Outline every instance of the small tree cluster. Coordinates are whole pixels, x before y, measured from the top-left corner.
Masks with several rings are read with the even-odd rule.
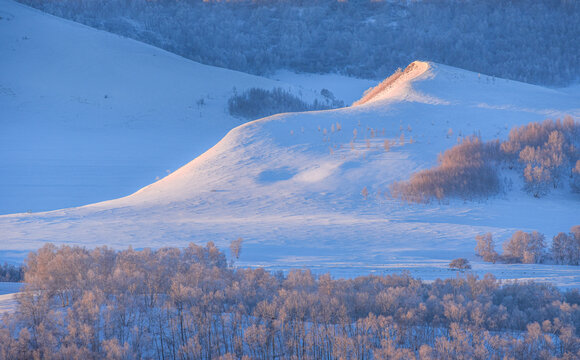
[[[390,188],[392,196],[411,202],[427,202],[434,198],[441,200],[447,197],[459,197],[467,199],[489,196],[500,191],[501,187],[497,172],[491,160],[498,158],[499,148],[499,141],[484,143],[477,137],[468,137],[463,139],[461,143],[446,151],[439,158],[439,165],[432,169],[424,170],[412,175],[409,181],[393,183]]]
[[[235,93],[228,101],[228,108],[229,112],[232,116],[241,117],[249,119],[255,119],[286,112],[294,112],[320,110],[325,110],[344,106],[344,102],[335,99],[331,92],[327,90],[321,94],[326,98],[326,102],[321,102],[316,99],[310,104],[297,97],[290,92],[280,88],[275,88],[271,90],[267,90],[259,88],[251,88],[240,94]]]
[[[453,260],[452,260],[449,265],[450,268],[453,269],[464,270],[471,269],[471,265],[470,265],[468,260],[464,258],[458,258]]]
[[[554,236],[551,248],[551,254],[553,259],[557,264],[580,265],[580,226],[574,226],[568,234],[561,232]]]
[[[6,263],[2,264],[4,265],[0,265],[0,282],[21,282],[24,277],[24,270],[22,266],[17,266]]]
[[[409,202],[427,202],[434,198],[439,200],[449,197],[457,197],[469,199],[497,194],[501,189],[497,168],[502,164],[520,170],[524,181],[524,189],[535,197],[540,197],[548,193],[551,188],[555,188],[564,184],[563,179],[569,179],[571,190],[580,192],[580,123],[576,122],[568,115],[563,121],[547,120],[541,123],[532,123],[511,130],[507,141],[501,142],[497,140],[484,143],[478,137],[464,138],[460,143],[439,156],[439,166],[413,174],[409,180],[392,184],[391,191],[393,196]]]
[[[406,275],[369,276],[333,280],[328,274],[316,276],[307,270],[294,270],[286,275],[263,270],[228,267],[225,256],[211,243],[204,247],[191,244],[184,249],[173,248],[115,251],[105,247],[89,251],[84,248],[46,245],[27,259],[26,288],[19,297],[17,311],[0,321],[0,359],[233,359],[512,359],[529,358],[572,359],[580,355],[580,295],[577,290],[564,293],[552,286],[532,283],[501,284],[491,274],[480,280],[473,275],[425,283]],[[232,244],[232,252],[239,248],[240,242]]]
[[[512,129],[508,140],[502,143],[501,148],[507,159],[512,165],[517,159],[521,165],[526,190],[537,198],[548,193],[550,186],[555,188],[562,184],[562,178],[570,177],[572,186],[575,182],[575,168],[580,154],[578,150],[580,143],[580,124],[577,123],[568,115],[563,121],[558,121],[547,120],[541,123],[533,123]]]
[[[503,245],[504,254],[498,255],[494,248],[495,246],[491,233],[476,236],[477,244],[475,250],[477,255],[483,257],[483,261],[496,263],[494,262],[499,261],[510,263],[537,263],[551,261],[557,264],[576,265],[580,265],[580,226],[574,226],[568,234],[561,232],[553,237],[552,244],[549,250],[546,246],[544,235],[536,231],[529,233],[521,231],[516,231]]]
[[[546,251],[545,236],[539,232],[535,231],[527,233],[520,230],[515,232],[509,240],[503,244],[503,248],[504,252],[502,256],[507,262],[538,263],[545,259]]]

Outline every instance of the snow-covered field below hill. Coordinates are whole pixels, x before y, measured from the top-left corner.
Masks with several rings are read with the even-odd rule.
[[[6,282],[0,282],[0,318],[3,313],[7,312],[11,312],[15,309],[17,305],[17,301],[15,297],[15,294],[20,291],[23,285],[22,283]]]
[[[246,121],[229,116],[226,102],[235,93],[253,87],[268,89],[280,87],[310,102],[323,96],[308,89],[287,83],[196,63],[151,46],[48,15],[10,0],[0,0],[0,214],[43,211],[88,204],[127,195],[175,170],[211,147],[230,130]]]
[[[0,97],[0,104],[10,116],[2,119],[0,162],[15,173],[0,176],[2,196],[9,202],[32,200],[42,184],[51,189],[60,183],[50,183],[55,167],[48,169],[45,181],[35,175],[44,168],[61,164],[62,194],[75,190],[67,180],[91,178],[95,184],[77,191],[101,196],[98,183],[111,186],[124,195],[130,187],[152,183],[156,170],[173,169],[188,159],[193,161],[130,196],[85,206],[47,212],[0,215],[0,256],[17,259],[47,243],[125,248],[176,246],[213,241],[223,250],[239,236],[244,240],[239,266],[260,266],[277,271],[306,267],[340,276],[407,271],[426,280],[457,275],[446,267],[453,258],[468,257],[479,276],[491,271],[497,278],[548,281],[563,287],[580,287],[579,267],[544,265],[508,265],[484,263],[474,255],[475,235],[492,232],[498,247],[516,230],[544,232],[548,238],[579,223],[579,197],[560,189],[539,200],[524,193],[517,175],[511,189],[493,198],[470,202],[459,200],[428,204],[406,204],[384,196],[390,184],[437,163],[437,155],[456,144],[459,137],[477,133],[485,140],[506,138],[511,127],[549,118],[580,117],[580,94],[499,79],[432,63],[420,62],[408,73],[369,96],[364,105],[329,111],[281,114],[238,126],[217,142],[234,123],[222,110],[233,86],[276,86],[279,82],[200,65],[153,48],[37,13],[5,0],[0,0],[2,11],[13,14],[8,24],[0,20],[0,27],[22,29],[17,37],[0,32],[0,46],[18,53],[32,73],[35,56],[58,51],[50,47],[43,49],[53,34],[75,45],[61,48],[61,54],[71,54],[66,61],[83,67],[81,74],[96,72],[102,83],[87,88],[77,77],[55,56],[49,72],[19,79],[15,74],[0,79],[10,91]],[[296,80],[296,92],[326,88],[347,99],[348,87],[318,85],[306,76],[286,73],[286,81]],[[101,41],[116,53],[91,66],[84,53]],[[0,56],[0,65],[17,66],[15,57]],[[49,22],[63,33],[37,30]],[[10,188],[28,178],[34,191],[26,191],[27,183]],[[201,95],[208,101],[202,108],[195,107]],[[364,82],[352,80],[353,87],[366,88]],[[44,38],[41,43],[28,46],[26,42]],[[216,145],[196,158],[201,151],[217,141]],[[53,142],[41,141],[51,134]]]

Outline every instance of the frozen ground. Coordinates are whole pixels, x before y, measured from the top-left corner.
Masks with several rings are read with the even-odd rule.
[[[580,287],[580,272],[577,267],[541,265],[492,265],[483,263],[474,256],[475,235],[490,231],[499,244],[517,230],[539,230],[549,237],[580,223],[578,207],[580,196],[557,191],[539,200],[523,193],[517,179],[510,191],[495,198],[474,202],[454,200],[441,204],[409,205],[385,198],[384,192],[393,181],[407,179],[412,172],[435,165],[438,154],[456,143],[458,136],[480,133],[484,140],[506,137],[512,126],[569,115],[580,118],[580,96],[574,92],[565,92],[486,76],[432,63],[418,62],[413,70],[367,99],[364,105],[331,111],[277,115],[236,127],[212,148],[175,172],[127,197],[80,207],[48,212],[0,216],[2,255],[16,259],[24,250],[34,250],[46,243],[93,246],[106,245],[117,248],[136,247],[184,246],[190,241],[203,244],[211,240],[224,249],[238,236],[244,239],[240,266],[261,266],[271,269],[309,267],[319,272],[330,272],[335,276],[355,276],[360,274],[408,271],[426,280],[457,274],[446,269],[450,259],[468,257],[478,275],[490,272],[503,279],[532,279],[552,282],[563,287]],[[147,133],[166,131],[164,126],[142,128]],[[128,147],[122,148],[107,160],[124,157]],[[206,115],[209,122],[225,118],[214,113]],[[215,78],[206,85],[232,80],[233,75],[225,79]],[[11,155],[18,157],[22,148],[15,143]],[[383,148],[384,140],[390,141],[390,152]],[[153,144],[150,149],[142,150],[146,155],[156,151]],[[198,131],[213,131],[208,123]],[[368,191],[366,199],[360,194],[365,186]]]

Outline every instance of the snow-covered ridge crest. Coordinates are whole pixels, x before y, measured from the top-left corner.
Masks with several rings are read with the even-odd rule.
[[[427,99],[414,92],[411,85],[414,80],[428,78],[432,76],[431,70],[432,66],[429,62],[419,61],[414,61],[403,70],[398,70],[378,85],[367,90],[361,99],[353,103],[352,106],[358,106],[379,101],[388,99],[393,100],[405,100],[432,103],[434,99]]]

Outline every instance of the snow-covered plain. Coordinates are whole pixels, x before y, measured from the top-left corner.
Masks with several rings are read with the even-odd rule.
[[[266,88],[283,87],[310,101],[320,96],[311,91],[284,83],[229,70],[199,64],[151,46],[48,15],[9,0],[0,1],[0,214],[33,211],[43,211],[88,204],[127,195],[177,169],[212,146],[230,130],[244,122],[227,114],[227,101],[235,89],[240,92],[251,87]]]
[[[1,249],[8,256],[13,251],[34,250],[46,243],[93,246],[106,245],[117,248],[183,246],[189,242],[204,243],[212,241],[225,250],[230,241],[242,236],[244,243],[239,265],[283,269],[305,267],[339,276],[408,271],[426,280],[456,275],[446,267],[451,259],[464,256],[472,262],[474,272],[480,275],[490,272],[502,279],[532,279],[552,282],[563,287],[580,287],[580,270],[570,266],[485,264],[474,256],[475,235],[490,231],[500,245],[515,230],[538,230],[550,237],[580,223],[578,212],[580,196],[557,191],[542,199],[536,199],[525,194],[517,180],[510,191],[495,198],[474,202],[451,200],[443,204],[409,205],[385,197],[384,192],[393,181],[406,179],[414,172],[437,164],[437,154],[456,144],[457,137],[477,133],[484,139],[505,138],[512,126],[568,115],[580,118],[580,98],[577,94],[494,78],[433,63],[417,62],[414,69],[361,105],[339,110],[275,115],[236,127],[212,148],[175,172],[127,197],[80,207],[41,213],[4,215],[0,217]],[[217,108],[198,120],[208,120],[198,131],[215,135],[217,130],[210,128],[226,118]],[[239,73],[228,72],[227,78],[209,77],[196,82],[200,93],[217,82],[228,82]],[[123,141],[125,134],[112,126],[110,134]],[[166,123],[142,131],[164,133]],[[124,96],[112,78],[109,92]],[[23,149],[18,143],[6,147],[14,155]],[[24,110],[34,115],[42,109],[23,105]],[[390,152],[383,149],[384,140],[391,142]],[[369,193],[366,199],[360,193],[366,187]],[[155,146],[143,151],[152,156]],[[185,61],[164,52],[167,58]],[[174,101],[169,91],[165,101]],[[12,106],[18,101],[3,100]],[[155,76],[153,83],[165,81]],[[149,104],[136,97],[134,102]],[[120,107],[127,99],[119,99]]]
[[[17,305],[17,301],[15,295],[21,289],[23,285],[22,283],[6,282],[0,282],[0,318],[3,313],[7,312],[11,312],[15,309]]]

